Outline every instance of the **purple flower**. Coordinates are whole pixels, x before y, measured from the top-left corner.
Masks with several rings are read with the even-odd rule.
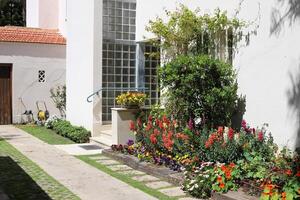
[[[134,144],[134,141],[130,139],[129,139],[127,143],[128,146],[130,146]]]
[[[194,130],[194,121],[191,117],[188,123],[188,129],[190,130]]]

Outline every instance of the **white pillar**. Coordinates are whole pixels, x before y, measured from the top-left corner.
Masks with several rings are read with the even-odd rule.
[[[27,0],[26,3],[26,25],[27,27],[31,27],[38,28],[39,26],[39,0]]]
[[[88,103],[86,99],[90,95],[95,91],[101,87],[102,71],[102,24],[102,0],[69,0],[67,3],[67,14],[68,18],[67,29],[67,53],[66,64],[67,62],[66,73],[67,101],[67,120],[74,124],[83,126],[94,133],[94,127],[101,122],[101,103],[98,96],[93,97],[93,103]]]

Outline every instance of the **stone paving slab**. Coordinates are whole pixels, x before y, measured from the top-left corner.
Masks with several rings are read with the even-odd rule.
[[[71,155],[93,155],[102,153],[103,149],[95,145],[88,143],[84,143],[86,144],[76,144],[58,145],[53,145],[57,148],[62,150]]]
[[[189,197],[182,197],[184,198],[179,198],[179,200],[201,200],[201,199]]]
[[[119,165],[122,164],[114,160],[98,160],[95,162],[97,162],[104,165]]]
[[[119,171],[118,173],[124,174],[130,176],[145,175],[146,175],[146,173],[136,170],[128,170],[126,171]]]
[[[163,189],[159,190],[160,192],[169,196],[174,197],[178,196],[182,196],[186,195],[181,189],[180,187],[173,187],[175,188],[171,188]]]
[[[112,166],[107,166],[108,168],[114,171],[122,171],[133,170],[133,168],[129,167],[126,165],[110,165]]]
[[[104,156],[92,156],[88,158],[91,158],[89,159],[96,160],[110,160],[112,159]]]
[[[157,181],[161,180],[156,177],[149,175],[145,175],[143,176],[135,176],[131,178],[137,181],[144,182]]]
[[[0,126],[0,136],[12,145],[27,157],[37,164],[52,177],[58,181],[83,200],[92,200],[96,199],[107,200],[132,200],[134,198],[138,200],[154,200],[155,198],[117,179],[112,177],[105,173],[99,170],[55,147],[46,143],[23,131],[12,126]]]
[[[162,181],[158,181],[156,182],[152,182],[146,183],[146,187],[147,186],[153,189],[158,189],[160,188],[172,186],[172,184],[168,182]]]

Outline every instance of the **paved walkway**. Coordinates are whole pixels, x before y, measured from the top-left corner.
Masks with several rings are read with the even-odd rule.
[[[54,178],[83,200],[95,200],[99,199],[104,200],[130,200],[134,199],[139,200],[150,200],[155,198],[116,179],[87,164],[55,147],[45,143],[25,132],[12,126],[0,126],[0,136],[12,145],[27,157],[37,164],[51,176]]]

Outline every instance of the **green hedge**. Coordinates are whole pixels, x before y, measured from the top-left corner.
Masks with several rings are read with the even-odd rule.
[[[90,132],[83,127],[73,126],[69,121],[63,120],[58,120],[54,122],[53,123],[53,130],[58,134],[64,137],[68,138],[77,143],[84,143],[89,141],[90,133]]]

